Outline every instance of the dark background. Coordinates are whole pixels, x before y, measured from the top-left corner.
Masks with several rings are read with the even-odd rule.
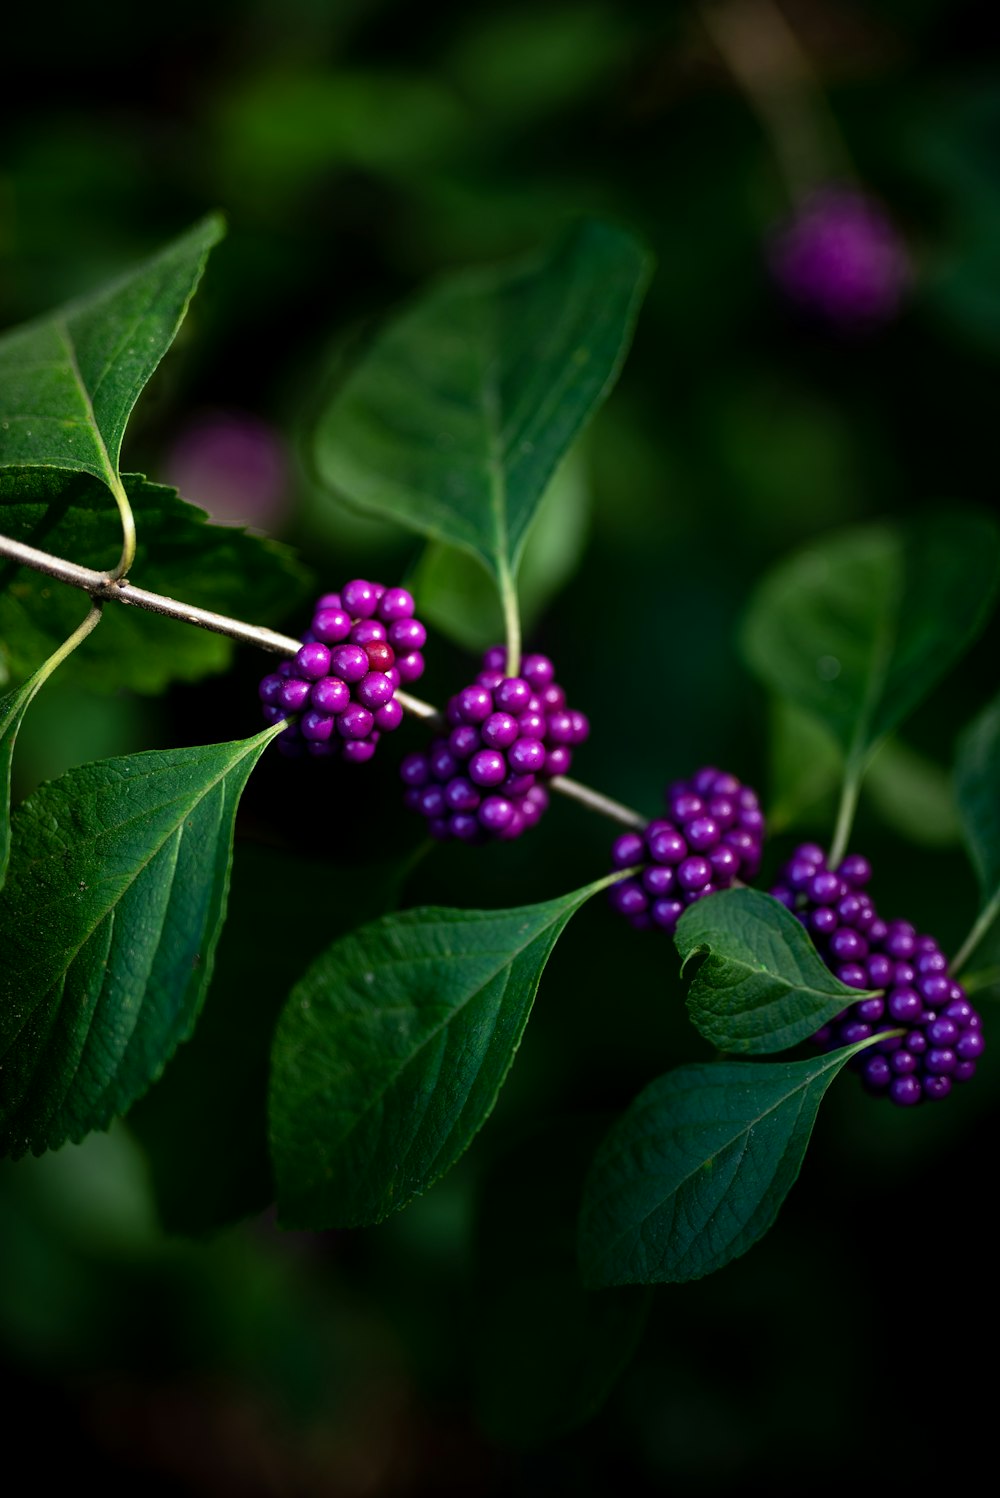
[[[992,9],[944,0],[785,4],[860,179],[887,204],[910,248],[916,279],[900,316],[861,335],[818,327],[786,306],[766,273],[766,240],[791,209],[772,144],[689,6],[628,3],[439,4],[181,1],[169,7],[29,8],[7,33],[0,194],[0,327],[38,314],[143,257],[215,207],[229,220],[183,332],[135,413],[122,465],[181,482],[186,497],[296,545],[324,590],[359,574],[395,581],[417,562],[413,538],[353,516],[311,482],[302,435],[353,339],[437,274],[533,248],[581,212],[618,219],[649,243],[658,267],[620,384],[586,436],[587,520],[579,566],[531,633],[594,728],[574,767],[581,779],[653,815],[665,782],[712,761],[758,786],[777,813],[765,876],[800,835],[829,836],[830,796],[794,811],[772,749],[773,710],[738,658],[734,633],[755,581],[784,552],[841,524],[994,501],[1000,326],[1000,58]],[[36,1477],[166,1493],[331,1495],[793,1491],[874,1476],[960,1478],[989,1416],[974,1357],[996,1341],[993,1210],[997,1064],[991,1044],[978,1078],[939,1109],[891,1110],[842,1077],[826,1100],[801,1178],[767,1239],[716,1277],[656,1292],[639,1350],[601,1410],[575,1429],[526,1439],[518,1395],[563,1344],[555,1302],[539,1302],[534,1256],[567,1266],[578,1180],[603,1126],[653,1076],[706,1050],[686,1021],[669,940],[635,935],[598,902],[574,920],[552,958],[519,1059],[494,1117],[452,1176],[384,1227],[348,1234],[283,1234],[274,1226],[262,1128],[267,1039],[286,990],[321,946],[389,901],[401,860],[414,855],[402,902],[505,905],[554,895],[606,870],[609,825],[563,802],[519,845],[420,853],[420,834],[399,807],[395,762],[421,735],[413,723],[359,778],[267,757],[243,798],[229,922],[200,1031],[127,1124],[59,1154],[0,1170],[0,1337],[9,1453],[21,1442]],[[957,731],[997,690],[995,626],[875,766],[852,844],[873,858],[875,900],[957,949],[976,912],[976,889],[959,841],[946,776]],[[16,793],[92,757],[255,732],[261,658],[240,650],[230,674],[150,699],[82,691],[69,664],[32,707],[19,738]],[[467,654],[438,640],[420,694],[439,702],[473,674]],[[498,1295],[532,1314],[497,1316]]]

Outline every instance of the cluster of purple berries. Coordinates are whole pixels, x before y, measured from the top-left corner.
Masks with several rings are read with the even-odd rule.
[[[259,692],[265,718],[270,724],[289,716],[293,719],[277,740],[284,754],[328,757],[337,754],[348,761],[363,762],[372,757],[381,734],[398,728],[404,712],[396,696],[397,686],[417,680],[423,674],[426,630],[416,617],[413,596],[406,590],[354,578],[337,593],[324,594],[317,600],[310,627],[297,654],[261,680]]]
[[[609,902],[637,928],[658,927],[672,933],[685,907],[694,901],[731,886],[736,880],[750,881],[759,870],[765,823],[756,793],[732,775],[707,766],[688,780],[671,783],[665,795],[668,818],[651,821],[642,832],[626,832],[617,838],[612,849],[613,868],[620,870],[639,863],[642,871],[615,884],[609,892]]]
[[[515,838],[537,822],[549,803],[544,781],[569,771],[573,749],[587,738],[590,726],[584,714],[567,708],[565,690],[556,682],[553,664],[546,656],[537,653],[524,656],[518,677],[505,676],[506,649],[497,645],[486,652],[476,681],[450,698],[446,713],[448,732],[436,738],[427,751],[409,754],[400,765],[407,806],[427,818],[429,834],[440,840],[457,839],[472,843]]]
[[[851,1061],[869,1092],[888,1096],[896,1105],[909,1106],[947,1096],[955,1083],[971,1079],[984,1046],[980,1017],[969,1002],[962,985],[948,975],[948,961],[932,937],[918,934],[908,921],[881,919],[864,887],[872,875],[868,861],[858,854],[845,857],[834,871],[828,868],[822,848],[806,843],[796,849],[771,893],[802,920],[826,964],[843,983],[855,988],[881,991],[878,996],[855,1002],[815,1033],[814,1041],[826,1051],[852,1044],[884,1031],[903,1030],[872,1045]]]
[[[801,203],[793,219],[775,235],[770,251],[771,271],[789,300],[831,325],[853,330],[889,320],[897,311],[912,274],[906,248],[891,220],[877,201],[855,188],[831,185],[814,192]]]

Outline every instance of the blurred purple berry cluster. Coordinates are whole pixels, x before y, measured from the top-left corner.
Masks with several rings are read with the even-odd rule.
[[[415,600],[407,590],[354,578],[337,593],[324,594],[317,600],[310,627],[297,654],[261,680],[259,692],[265,718],[270,724],[289,716],[292,720],[277,741],[284,754],[326,757],[337,755],[349,761],[364,762],[372,757],[381,734],[398,728],[404,712],[396,696],[396,687],[416,681],[423,673],[426,630],[415,616]]]
[[[824,961],[844,984],[859,989],[881,990],[878,996],[852,1004],[814,1034],[813,1040],[826,1051],[849,1045],[884,1031],[900,1029],[905,1033],[878,1042],[851,1061],[869,1091],[889,1097],[896,1105],[907,1106],[947,1096],[955,1083],[971,1079],[984,1046],[980,1017],[969,1002],[962,985],[949,976],[947,959],[931,936],[918,934],[909,922],[881,920],[865,887],[872,873],[866,858],[851,854],[830,871],[823,850],[813,843],[797,847],[771,892],[804,923]]]
[[[750,881],[759,870],[765,823],[756,793],[732,775],[706,766],[688,780],[672,783],[665,794],[668,818],[652,820],[642,832],[626,832],[616,839],[611,853],[615,870],[642,864],[641,872],[616,883],[609,892],[610,904],[638,928],[655,926],[672,933],[687,904],[730,886],[737,880]]]
[[[573,749],[587,738],[590,726],[584,714],[567,708],[565,690],[556,682],[553,664],[546,656],[537,653],[524,656],[518,677],[505,676],[506,649],[497,645],[486,652],[476,681],[450,698],[446,714],[449,731],[434,740],[427,751],[410,754],[400,764],[407,806],[425,817],[432,837],[476,843],[517,837],[538,821],[549,802],[544,781],[569,770]]]
[[[845,330],[855,330],[889,321],[897,312],[912,274],[908,252],[895,226],[876,200],[855,188],[831,185],[816,191],[803,200],[793,218],[775,234],[770,247],[770,269],[785,295],[804,311]]]

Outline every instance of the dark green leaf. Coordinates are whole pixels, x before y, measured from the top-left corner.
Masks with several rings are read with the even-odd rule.
[[[172,342],[201,275],[209,251],[224,231],[219,217],[206,218],[143,265],[103,289],[0,337],[0,468],[45,468],[89,474],[113,487],[125,426],[138,396]],[[115,554],[101,565],[108,566],[117,559]]]
[[[318,476],[354,504],[477,555],[502,586],[514,573],[536,508],[557,465],[613,384],[625,354],[648,273],[648,261],[639,245],[622,230],[592,221],[576,229],[547,257],[516,268],[465,274],[441,284],[384,330],[321,414],[314,439]]]
[[[873,759],[866,780],[866,791],[869,802],[888,826],[911,841],[934,847],[948,846],[960,841],[960,827],[950,775],[945,768],[894,736],[886,740]]]
[[[585,1188],[580,1227],[580,1255],[584,1281],[593,1286],[679,1282],[700,1278],[743,1254],[768,1230],[799,1171],[819,1106],[828,1086],[849,1058],[867,1042],[811,1060],[782,1063],[728,1062],[682,1066],[647,1086],[612,1129],[597,1154]]]
[[[173,1056],[159,1080],[130,1110],[126,1121],[145,1151],[161,1223],[168,1233],[204,1234],[269,1206],[275,1195],[267,1144],[267,1093],[270,1050],[278,1015],[303,966],[336,936],[384,910],[398,869],[396,865],[339,865],[249,842],[234,860],[226,920],[218,944],[211,987],[193,1036]],[[269,940],[250,934],[295,929],[295,941]]]
[[[576,447],[556,471],[538,507],[519,572],[518,587],[521,621],[525,634],[529,635],[544,607],[574,571],[585,542],[589,504],[584,467]],[[466,551],[434,541],[427,546],[410,584],[420,603],[420,617],[459,644],[478,652],[504,639],[504,619],[497,595],[481,563]]]
[[[180,499],[175,490],[149,482],[139,474],[123,476],[136,521],[138,544],[131,580],[152,591],[260,625],[280,619],[303,592],[305,575],[288,548],[234,528],[209,525],[203,512]],[[85,643],[73,658],[74,678],[104,690],[162,691],[172,680],[193,680],[229,667],[234,645],[227,637],[180,624],[133,607],[108,604],[98,640]],[[11,476],[0,487],[0,529],[15,539],[94,568],[104,568],[120,543],[120,522],[101,485],[88,477],[40,473]],[[32,570],[0,559],[0,661],[13,676],[24,674],[53,649],[80,618],[79,592]]]
[[[34,677],[19,688],[0,697],[0,888],[4,881],[10,849],[10,830],[9,819],[11,772],[14,745],[21,720],[39,685],[38,680]]]
[[[40,688],[52,672],[89,632],[100,619],[100,608],[92,607],[83,622],[21,687],[0,698],[0,889],[4,883],[10,848],[10,807],[11,775],[14,746],[23,715]]]
[[[679,920],[675,940],[685,970],[692,958],[703,957],[688,994],[687,1005],[694,1025],[718,1049],[735,1053],[765,1054],[786,1049],[810,1036],[844,1007],[870,994],[842,984],[821,959],[804,927],[788,909],[771,896],[747,887],[720,892],[689,907]]]
[[[966,729],[959,741],[955,772],[956,793],[963,825],[963,832],[978,879],[981,896],[981,914],[977,926],[977,941],[982,938],[1000,911],[1000,698],[996,698]]]
[[[277,1028],[272,1059],[270,1131],[281,1221],[288,1226],[318,1228],[356,1226],[380,1221],[429,1188],[463,1153],[492,1110],[523,1033],[546,960],[571,915],[607,880],[550,902],[500,911],[422,908],[382,918],[337,941],[317,960],[292,992]]]
[[[898,527],[875,526],[843,532],[784,561],[764,581],[752,601],[743,632],[743,648],[749,664],[768,685],[816,715],[832,733],[847,757],[848,771],[856,779],[875,745],[902,721],[971,642],[988,617],[1000,576],[1000,533],[988,517],[957,513]]]
[[[0,1145],[10,1155],[53,1148],[106,1125],[144,1092],[194,1025],[212,969],[216,941],[225,916],[235,811],[248,775],[277,729],[270,728],[251,739],[219,745],[139,754],[80,767],[41,787],[13,816],[13,853],[0,906],[0,1058],[3,1086]]]

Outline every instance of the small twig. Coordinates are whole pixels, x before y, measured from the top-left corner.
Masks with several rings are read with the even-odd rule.
[[[120,602],[208,630],[286,657],[295,655],[302,645],[301,640],[181,602],[134,586],[125,579],[116,581],[111,574],[87,568],[0,535],[0,553],[19,563],[87,592],[95,602]],[[547,781],[550,788],[625,826],[643,829],[648,821],[637,812],[561,774]],[[396,697],[404,711],[429,722],[440,729],[445,726],[445,718],[435,706],[397,689]]]
[[[560,775],[553,778],[546,783],[552,790],[575,800],[595,811],[626,826],[642,830],[647,826],[648,820],[632,809],[568,777]]]

